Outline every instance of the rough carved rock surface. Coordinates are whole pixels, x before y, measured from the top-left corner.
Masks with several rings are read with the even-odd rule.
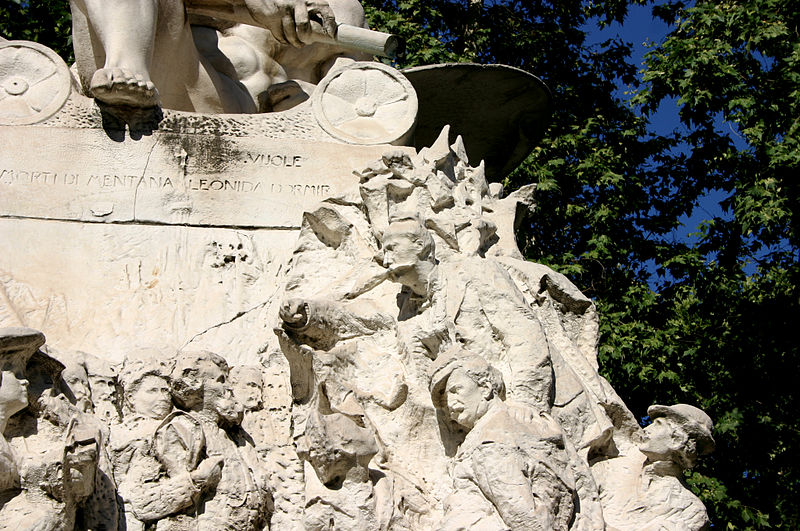
[[[359,191],[331,198],[304,214],[296,243],[279,288],[256,314],[273,339],[263,338],[256,358],[235,351],[234,328],[220,332],[229,346],[218,354],[197,348],[132,348],[119,359],[43,345],[45,336],[26,327],[0,330],[3,367],[1,386],[3,523],[35,520],[46,528],[197,529],[393,529],[644,529],[700,529],[707,523],[703,506],[681,483],[681,472],[713,448],[710,419],[691,405],[653,406],[649,415],[656,421],[643,431],[599,372],[596,361],[597,317],[593,305],[561,274],[521,259],[511,231],[519,206],[531,206],[531,187],[501,199],[499,186],[487,184],[482,167],[470,167],[459,138],[450,146],[446,129],[434,145],[416,155],[392,150],[358,173]]]
[[[267,139],[245,119],[164,111],[162,123],[148,132],[129,112],[117,123],[105,108],[78,94],[58,94],[65,68],[48,50],[27,43],[1,43],[0,68],[6,99],[0,101],[0,136],[16,149],[2,153],[0,173],[0,396],[0,529],[191,529],[582,530],[701,529],[708,525],[704,507],[682,482],[683,472],[713,450],[712,422],[701,410],[684,404],[650,407],[651,424],[643,429],[598,370],[598,318],[594,304],[562,274],[522,259],[513,228],[534,204],[533,184],[504,197],[501,184],[488,182],[483,163],[471,166],[461,136],[452,140],[447,126],[431,146],[418,150],[384,144],[403,141],[415,123],[416,95],[402,74],[382,65],[351,63],[333,68],[312,91],[311,100],[262,120]],[[235,172],[255,188],[234,196],[212,186]],[[55,155],[38,155],[20,144],[22,134],[31,145],[53,147]],[[294,202],[281,195],[284,188],[310,195]],[[44,98],[34,90],[47,78],[52,86]],[[83,164],[89,169],[49,168],[45,164]],[[137,94],[153,98],[156,93],[137,81]],[[87,0],[74,2],[78,9],[103,7]],[[160,189],[147,191],[148,179],[161,183]],[[281,119],[301,126],[280,129]]]

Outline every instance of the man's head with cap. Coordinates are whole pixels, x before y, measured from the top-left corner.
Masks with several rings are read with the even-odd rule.
[[[648,408],[648,414],[653,422],[645,430],[646,438],[640,447],[641,451],[652,461],[661,460],[672,460],[686,469],[691,468],[695,465],[698,457],[709,454],[715,449],[715,443],[712,435],[713,427],[713,422],[707,414],[698,408],[687,404],[676,404],[671,406],[653,405]]]
[[[45,342],[45,336],[40,332],[29,328],[17,327],[12,328],[0,328],[0,370],[23,374],[28,361],[33,355]]]

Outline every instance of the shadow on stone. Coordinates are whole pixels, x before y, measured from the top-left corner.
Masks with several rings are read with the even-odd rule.
[[[103,128],[110,139],[116,142],[124,141],[126,128],[131,139],[138,140],[144,136],[148,136],[158,129],[160,123],[163,119],[163,113],[161,107],[151,107],[143,108],[121,105],[110,105],[97,101],[97,105],[100,110]]]

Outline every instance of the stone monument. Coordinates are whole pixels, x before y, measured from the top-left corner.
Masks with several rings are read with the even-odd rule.
[[[702,529],[708,525],[704,506],[682,483],[682,473],[713,448],[712,421],[689,404],[650,407],[651,424],[643,429],[597,369],[598,320],[595,305],[563,275],[522,258],[513,231],[534,203],[534,184],[506,195],[499,180],[527,155],[546,124],[550,93],[537,77],[503,65],[436,65],[400,71],[372,58],[397,52],[397,38],[369,30],[357,0],[71,0],[76,64],[69,67],[51,50],[34,42],[0,41],[0,325],[0,529],[187,530],[191,529],[580,530]]]

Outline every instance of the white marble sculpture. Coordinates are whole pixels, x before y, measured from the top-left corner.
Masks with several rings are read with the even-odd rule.
[[[444,500],[444,514],[440,529],[518,529],[567,530],[573,520],[576,498],[575,483],[568,460],[563,433],[554,420],[544,413],[535,413],[528,419],[518,420],[519,412],[515,412],[505,402],[505,390],[502,376],[481,357],[456,346],[438,357],[431,369],[431,392],[434,405],[443,412],[445,417],[465,430],[467,434],[459,446],[452,472],[454,492]]]
[[[705,509],[701,501],[684,485],[683,472],[696,464],[698,458],[713,452],[715,444],[712,436],[713,422],[702,410],[688,404],[676,404],[672,406],[654,405],[647,409],[651,422],[644,430],[644,439],[637,449],[628,454],[593,463],[592,470],[598,482],[607,529],[618,530],[694,530],[707,529],[709,524]]]
[[[0,328],[0,353],[2,365],[2,379],[0,383],[0,427],[3,433],[0,437],[0,479],[2,487],[0,498],[0,529],[26,529],[71,530],[77,525],[76,516],[82,504],[94,491],[100,456],[102,439],[92,423],[61,394],[56,391],[59,374],[65,366],[38,350],[46,341],[42,333],[26,328]],[[36,397],[36,404],[31,404],[31,397]]]
[[[358,192],[329,199],[304,215],[296,246],[272,306],[258,313],[275,332],[262,337],[260,365],[229,365],[221,355],[198,349],[143,348],[130,350],[116,368],[86,353],[52,350],[64,363],[37,352],[45,337],[31,330],[4,329],[1,342],[10,360],[1,385],[5,428],[2,514],[11,522],[50,513],[54,528],[261,529],[265,528],[346,529],[588,529],[701,529],[706,522],[704,507],[681,482],[681,473],[713,448],[711,421],[700,410],[686,405],[651,407],[652,425],[643,431],[598,371],[595,355],[597,324],[593,306],[566,278],[545,267],[521,261],[511,230],[519,205],[530,205],[529,189],[502,199],[499,187],[487,184],[481,167],[470,167],[459,138],[451,146],[446,129],[435,145],[413,156],[393,150],[359,173]],[[37,378],[31,408],[18,379],[26,359]],[[58,487],[65,468],[78,470],[68,488]],[[224,268],[227,258],[210,264]]]
[[[380,446],[372,465],[391,479],[395,494],[394,521],[411,527],[470,526],[455,517],[476,472],[456,464],[465,461],[476,441],[490,436],[434,408],[427,393],[427,373],[445,357],[480,359],[501,374],[509,406],[498,398],[516,431],[531,431],[525,439],[532,447],[553,445],[543,468],[554,472],[550,480],[553,503],[542,503],[543,493],[535,495],[542,508],[540,520],[522,521],[508,512],[505,525],[502,509],[488,510],[485,484],[480,502],[464,502],[476,510],[472,523],[485,519],[495,527],[601,529],[605,520],[598,482],[605,479],[589,464],[634,452],[643,437],[640,428],[618,396],[598,373],[596,358],[597,323],[592,304],[566,278],[545,267],[521,261],[508,227],[513,223],[517,205],[527,203],[527,189],[504,200],[484,180],[482,169],[469,167],[459,139],[450,147],[445,130],[437,144],[413,157],[389,152],[382,160],[361,172],[360,196],[332,199],[306,215],[291,263],[278,334],[290,367],[295,419],[294,437],[304,438],[304,427],[324,396],[331,411],[361,420],[374,430]],[[363,366],[362,355],[385,377],[375,386],[373,372]],[[446,473],[457,487],[446,488],[432,479]],[[525,459],[536,462],[533,450]],[[529,481],[526,492],[537,491]]]
[[[482,162],[472,166],[464,141],[446,126],[432,145],[418,149],[410,145],[423,103],[409,77],[385,64],[369,60],[390,41],[365,29],[364,11],[356,0],[72,0],[76,62],[72,71],[50,50],[34,43],[0,42],[0,238],[0,343],[0,530],[435,530],[695,530],[709,525],[704,506],[682,481],[683,473],[713,449],[712,422],[701,410],[684,404],[651,407],[645,429],[599,372],[597,308],[564,275],[522,258],[513,230],[534,205],[535,184],[506,195]],[[546,87],[526,74],[505,86],[539,88],[530,101],[546,98]],[[435,79],[435,67],[419,79]]]
[[[222,356],[206,351],[187,351],[178,354],[172,373],[172,393],[176,401],[198,424],[206,445],[205,454],[222,461],[222,472],[213,492],[201,499],[203,510],[196,515],[199,529],[262,529],[268,521],[271,502],[267,473],[251,445],[239,446],[222,427],[227,426],[237,426],[242,422],[243,408],[233,397],[230,385],[227,381],[229,369]]]
[[[358,27],[366,27],[362,8],[356,0],[290,0],[189,0],[185,2],[122,0],[72,0],[73,30],[78,73],[85,91],[107,104],[146,107],[160,104],[169,109],[216,113],[248,113],[286,109],[308,98],[311,86],[317,83],[340,56],[351,60],[370,57],[335,45],[336,22]]]
[[[121,374],[125,404],[125,421],[112,427],[111,448],[115,477],[119,477],[119,491],[123,506],[121,510],[125,529],[143,529],[150,523],[187,519],[182,513],[191,512],[202,494],[215,486],[219,480],[223,461],[219,456],[200,458],[206,444],[200,429],[191,421],[183,422],[184,415],[174,415],[167,367],[158,365],[157,351],[142,351],[127,359]],[[181,439],[185,443],[168,445],[173,453],[165,461],[154,443],[160,428],[165,432],[189,433]]]

